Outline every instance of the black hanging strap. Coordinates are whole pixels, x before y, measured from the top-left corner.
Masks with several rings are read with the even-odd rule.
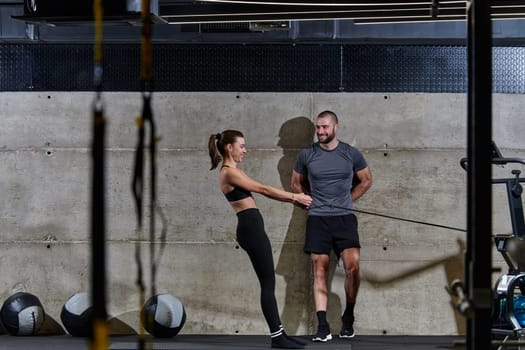
[[[92,249],[91,280],[91,295],[93,307],[93,328],[90,345],[92,350],[107,350],[109,345],[109,327],[107,322],[106,299],[106,270],[105,247],[105,134],[106,121],[104,115],[102,99],[102,41],[103,11],[102,0],[95,0],[93,6],[95,18],[94,76],[94,85],[96,93],[93,106],[92,178],[91,219],[91,245]]]

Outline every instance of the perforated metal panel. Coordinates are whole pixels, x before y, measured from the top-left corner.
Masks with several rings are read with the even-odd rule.
[[[506,93],[525,93],[525,47],[497,47],[494,51],[494,63],[493,74],[494,78],[493,83],[493,89],[495,92]]]
[[[32,64],[33,90],[57,90],[68,91],[87,90],[92,89],[93,51],[81,46],[65,45],[55,45],[51,51],[46,45],[33,46]]]
[[[391,92],[465,92],[467,87],[467,51],[465,47],[449,46],[402,46],[380,45],[349,45],[344,47],[343,68],[345,90],[349,91],[372,92],[376,91]]]
[[[103,76],[103,88],[108,91],[140,91],[141,59],[141,51],[139,46],[127,44],[128,45],[106,45],[103,51],[103,65],[104,69]],[[155,54],[154,63],[156,63],[157,59]],[[92,62],[88,64],[92,67]],[[158,70],[155,66],[154,71]]]
[[[26,91],[32,89],[32,61],[33,51],[30,47],[22,45],[0,45],[0,91]]]
[[[467,51],[465,46],[419,45],[282,44],[154,44],[154,87],[156,91],[224,91],[315,92],[467,92]],[[88,91],[93,89],[92,74],[93,46],[85,44],[2,44],[0,48],[0,90],[5,91]],[[104,89],[108,91],[140,91],[140,46],[129,44],[112,44],[104,46]],[[508,93],[525,93],[525,47],[494,47],[493,92]]]
[[[339,69],[340,65],[339,52],[339,46],[330,46],[306,45],[302,46],[284,45],[167,45],[155,47],[157,63],[155,62],[157,80],[155,86],[161,90],[226,91],[337,91],[339,86]]]

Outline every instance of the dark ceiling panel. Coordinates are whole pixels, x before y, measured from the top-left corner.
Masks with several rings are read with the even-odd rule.
[[[362,22],[389,22],[455,20],[466,20],[467,0],[424,0],[370,1],[363,0],[343,1],[254,1],[247,0],[239,1],[209,1],[157,1],[155,7],[159,11],[153,13],[153,19],[160,23],[185,24],[272,21],[291,21],[345,19],[354,19]],[[37,12],[24,5],[24,15],[17,18],[33,23],[64,24],[69,25],[74,22],[89,22],[91,18],[91,1],[77,1],[69,7],[58,6],[59,0],[48,0],[48,8],[37,7]],[[507,19],[524,17],[525,0],[491,0],[491,11],[493,18],[503,18]],[[136,15],[138,13],[127,13],[125,0],[106,0],[107,14],[106,22],[118,24],[126,23],[125,17]],[[131,24],[140,22],[134,17],[127,21]]]

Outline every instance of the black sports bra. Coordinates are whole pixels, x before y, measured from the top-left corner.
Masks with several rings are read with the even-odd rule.
[[[228,193],[224,194],[227,200],[230,202],[236,201],[247,198],[252,196],[251,192],[244,189],[238,187],[234,187],[234,189]]]
[[[232,202],[244,199],[249,197],[253,197],[251,192],[242,188],[238,187],[235,186],[232,191],[229,192],[224,194],[226,198],[229,202]],[[229,167],[228,165],[224,165],[221,167]]]

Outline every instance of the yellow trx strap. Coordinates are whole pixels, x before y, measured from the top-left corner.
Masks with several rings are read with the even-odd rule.
[[[142,0],[142,14],[141,12],[142,24],[141,53],[142,53],[141,78],[143,82],[147,83],[151,82],[152,78],[152,24],[150,10],[150,0]]]
[[[93,316],[93,330],[90,345],[90,350],[107,350],[109,346],[109,328],[107,320],[106,303],[105,266],[105,202],[104,155],[105,121],[101,94],[102,88],[102,45],[103,11],[102,0],[94,0],[93,9],[95,20],[94,70],[94,85],[96,93],[93,105],[93,132],[92,155],[93,160],[92,187],[91,226],[92,249],[91,294],[94,311]]]
[[[158,264],[164,249],[167,232],[167,220],[157,204],[156,192],[157,188],[156,153],[156,144],[158,140],[151,102],[153,87],[152,26],[152,18],[150,10],[150,0],[142,0],[141,72],[141,85],[143,101],[142,115],[137,119],[138,133],[138,140],[136,149],[133,181],[132,186],[137,212],[137,232],[139,236],[136,247],[136,260],[138,268],[137,285],[139,289],[139,299],[141,311],[145,303],[145,285],[143,279],[143,270],[140,247],[142,242],[143,224],[143,207],[144,181],[143,177],[144,171],[144,150],[147,144],[149,150],[150,174],[149,221],[149,226],[151,281],[151,297],[156,296],[156,276]],[[149,330],[153,329],[154,315],[150,313],[140,315],[139,349],[143,350],[146,345],[145,328]],[[161,218],[162,226],[160,240],[161,244],[157,253],[155,250],[156,214]],[[148,128],[148,136],[146,141],[146,128]]]

